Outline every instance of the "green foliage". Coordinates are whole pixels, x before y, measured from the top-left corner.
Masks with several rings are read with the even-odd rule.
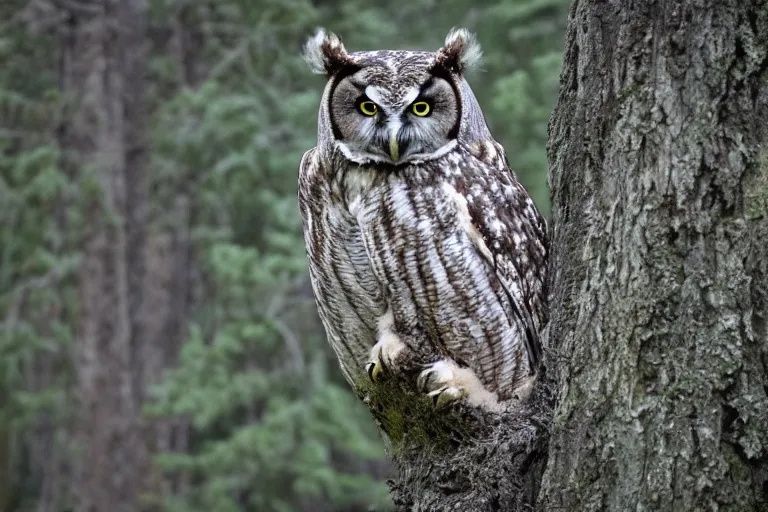
[[[159,465],[168,472],[181,471],[189,475],[194,483],[186,494],[176,496],[167,503],[167,510],[256,510],[261,511],[306,510],[310,503],[327,503],[339,508],[353,504],[386,506],[386,489],[365,474],[353,473],[338,467],[337,460],[376,461],[382,458],[381,448],[372,441],[373,428],[365,428],[367,416],[351,394],[329,381],[326,372],[327,361],[318,349],[308,365],[273,366],[266,361],[279,357],[281,341],[277,331],[255,321],[231,322],[226,324],[212,343],[206,343],[199,328],[194,330],[190,340],[183,349],[181,365],[158,390],[157,411],[168,411],[189,417],[200,440],[189,454],[169,454],[158,457]]]

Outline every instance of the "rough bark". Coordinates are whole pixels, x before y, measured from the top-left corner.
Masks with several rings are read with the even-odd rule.
[[[739,0],[672,0],[643,2],[576,0],[571,7],[560,96],[550,124],[550,179],[553,201],[552,318],[550,335],[558,374],[559,398],[552,427],[548,465],[540,498],[541,510],[578,511],[690,511],[699,510],[764,511],[768,509],[768,347],[765,330],[768,299],[768,134],[768,7],[764,2]]]
[[[139,347],[143,329],[141,310],[144,275],[144,220],[146,213],[144,95],[146,56],[144,46],[146,6],[144,0],[104,0],[87,8],[68,11],[68,31],[61,44],[64,54],[64,92],[73,108],[66,128],[65,149],[76,156],[84,198],[83,263],[80,276],[80,319],[77,338],[77,388],[80,407],[75,424],[74,438],[78,448],[73,490],[77,511],[102,511],[133,512],[139,510],[148,472],[148,453],[142,433],[140,380],[144,373]]]
[[[531,511],[535,505],[546,461],[547,429],[552,409],[552,397],[546,384],[539,385],[524,406],[509,410],[502,414],[486,413],[460,405],[436,415],[431,404],[412,389],[407,390],[406,399],[402,398],[402,389],[391,395],[398,396],[396,405],[391,404],[387,409],[402,407],[405,412],[402,418],[397,418],[395,428],[407,425],[393,441],[392,452],[398,466],[396,478],[390,484],[394,501],[399,511],[459,511],[471,512],[502,511],[506,512]],[[393,426],[390,421],[386,429],[391,432]]]

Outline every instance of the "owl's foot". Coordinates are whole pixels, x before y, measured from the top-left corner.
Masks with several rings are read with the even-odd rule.
[[[456,381],[453,369],[455,365],[452,361],[446,360],[441,360],[432,364],[426,369],[421,372],[417,380],[417,388],[431,398],[435,407],[439,409],[463,397],[464,393],[462,386]]]
[[[371,351],[371,361],[366,364],[365,368],[368,375],[372,382],[379,382],[386,374],[390,372],[398,355],[405,347],[396,335],[382,337]]]
[[[371,361],[366,364],[365,367],[367,373],[372,382],[379,382],[393,367],[397,357],[406,346],[393,331],[393,317],[390,310],[379,319],[378,341],[371,350],[370,355]]]
[[[427,368],[421,372],[417,380],[418,389],[425,393],[432,399],[434,406],[438,409],[445,407],[458,400],[464,398],[472,405],[489,410],[499,410],[500,408],[496,394],[489,391],[482,384],[477,376],[471,369],[459,367],[453,360],[444,359],[433,363]]]

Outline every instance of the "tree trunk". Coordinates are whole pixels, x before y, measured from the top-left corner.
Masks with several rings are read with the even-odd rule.
[[[576,0],[571,7],[560,96],[550,127],[550,179],[553,202],[553,238],[551,316],[552,367],[558,369],[559,400],[552,425],[548,464],[540,497],[541,510],[576,511],[621,511],[768,510],[768,345],[766,330],[768,295],[768,5],[756,0],[675,0],[643,2]]]
[[[73,3],[68,14],[69,32],[61,47],[65,53],[64,92],[70,100],[73,109],[66,131],[66,149],[77,156],[84,198],[83,262],[80,279],[80,321],[77,340],[78,356],[76,364],[80,405],[74,435],[79,455],[73,490],[78,512],[134,512],[139,510],[148,472],[148,455],[141,428],[140,381],[144,373],[140,348],[144,273],[144,228],[147,196],[145,178],[146,154],[144,105],[146,5],[143,0],[104,0],[97,3]]]
[[[459,440],[454,450],[437,453],[413,450],[397,455],[401,469],[392,489],[400,510],[682,511],[717,510],[768,511],[768,341],[766,334],[768,300],[768,5],[754,0],[674,0],[646,2],[575,0],[570,13],[560,96],[550,124],[550,180],[553,202],[549,351],[546,359],[550,383],[542,382],[526,408],[494,425],[486,417],[474,418],[487,426],[470,440]],[[558,398],[553,418],[546,416],[550,388]]]
[[[146,387],[160,384],[166,371],[177,364],[178,355],[187,335],[187,329],[193,307],[193,290],[196,262],[191,232],[195,208],[192,189],[194,180],[189,169],[181,169],[172,175],[155,178],[153,182],[155,193],[153,200],[152,232],[147,241],[146,308],[146,335],[143,349],[147,357]],[[160,93],[169,97],[179,93],[182,88],[198,88],[204,79],[203,56],[204,39],[196,13],[200,6],[191,4],[180,7],[167,29],[162,31],[164,38],[154,38],[154,53],[173,59],[178,63],[179,73],[173,85]],[[188,449],[189,421],[186,417],[154,418],[148,428],[153,453],[185,453]],[[181,471],[156,475],[152,491],[156,498],[184,493],[189,475]]]
[[[10,452],[11,442],[9,428],[2,422],[0,422],[0,512],[4,512],[10,510],[12,485],[11,484],[11,456]],[[4,401],[1,403],[7,403],[7,394],[4,389],[0,386],[0,398]]]

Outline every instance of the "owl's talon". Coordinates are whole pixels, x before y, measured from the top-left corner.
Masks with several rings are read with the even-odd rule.
[[[383,373],[382,366],[374,362],[368,362],[365,367],[367,373],[371,381],[375,383],[380,381],[382,377]]]
[[[435,409],[441,409],[463,397],[464,393],[462,389],[455,380],[454,365],[445,360],[441,360],[434,363],[420,373],[417,379],[417,388],[431,398]]]
[[[370,354],[370,361],[365,365],[365,369],[371,381],[375,383],[381,381],[385,376],[396,368],[397,357],[406,346],[393,331],[393,326],[394,322],[393,315],[391,310],[387,310],[385,314],[378,319],[378,341],[372,348]]]
[[[435,372],[428,369],[421,372],[417,379],[417,389],[424,393],[429,393],[430,389],[429,385]]]
[[[442,409],[454,402],[464,398],[465,392],[461,389],[457,387],[447,387],[428,393],[428,395],[432,399],[435,409]]]

